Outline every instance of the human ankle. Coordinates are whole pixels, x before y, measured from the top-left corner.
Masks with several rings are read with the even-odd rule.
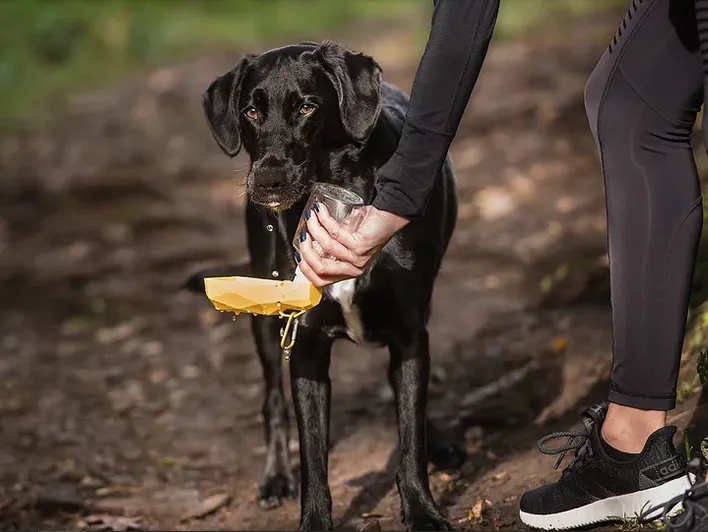
[[[619,451],[636,454],[642,451],[649,436],[657,430],[665,426],[666,420],[666,412],[642,410],[610,403],[607,414],[602,426],[601,434],[604,441]]]

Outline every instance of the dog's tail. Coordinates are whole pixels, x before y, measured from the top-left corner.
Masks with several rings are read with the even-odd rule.
[[[205,269],[192,274],[183,285],[183,289],[196,293],[205,294],[204,279],[208,277],[237,276],[251,276],[251,265],[247,262],[235,265],[219,266]]]

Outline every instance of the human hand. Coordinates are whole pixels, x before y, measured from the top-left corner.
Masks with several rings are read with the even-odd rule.
[[[306,214],[308,232],[297,236],[300,240],[300,251],[295,256],[301,271],[314,286],[321,287],[343,280],[357,277],[365,271],[369,263],[394,235],[409,223],[407,219],[386,211],[379,210],[372,206],[363,206],[359,214],[362,218],[357,229],[352,233],[336,221],[322,204],[315,204],[314,209]]]

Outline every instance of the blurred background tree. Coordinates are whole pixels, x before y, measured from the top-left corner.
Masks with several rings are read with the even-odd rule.
[[[427,17],[415,17],[429,7],[430,0],[63,0],[6,0],[0,3],[0,122],[4,124],[44,114],[60,104],[67,93],[101,88],[145,69],[188,58],[217,48],[292,36],[327,36],[345,26],[363,20],[408,17],[419,27],[421,44],[426,36]],[[495,38],[505,38],[534,28],[540,23],[556,15],[587,12],[622,5],[625,0],[507,0],[503,3]]]

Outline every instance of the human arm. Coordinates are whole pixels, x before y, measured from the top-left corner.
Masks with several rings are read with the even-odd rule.
[[[386,164],[379,169],[375,200],[366,208],[364,219],[354,234],[344,230],[330,216],[315,213],[308,221],[309,241],[301,244],[300,269],[310,281],[319,286],[360,275],[370,261],[391,238],[411,220],[422,216],[435,180],[442,166],[484,62],[497,18],[500,0],[436,0],[434,7],[431,28],[428,40],[413,83],[409,108],[397,150]],[[312,246],[310,239],[314,239],[320,247],[335,259],[321,257]]]

